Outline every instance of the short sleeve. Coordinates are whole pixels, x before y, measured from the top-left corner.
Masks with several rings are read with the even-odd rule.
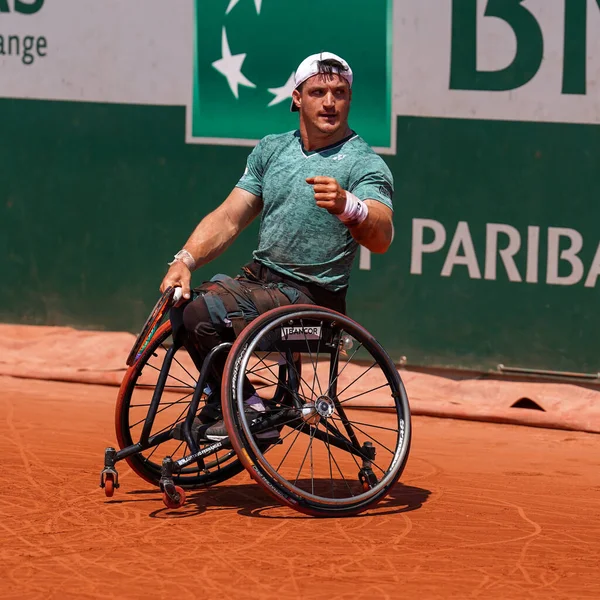
[[[262,142],[259,142],[248,157],[246,167],[242,176],[236,186],[241,188],[257,196],[262,197],[263,191],[264,161],[263,159],[264,155]]]
[[[362,160],[355,167],[352,174],[353,176],[349,191],[361,200],[365,200],[370,199],[378,201],[392,209],[393,209],[392,200],[394,190],[392,173],[384,161],[378,155],[374,154],[366,160]]]

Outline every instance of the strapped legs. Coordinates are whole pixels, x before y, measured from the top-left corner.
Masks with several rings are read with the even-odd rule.
[[[171,310],[171,320],[174,329],[183,341],[199,369],[208,352],[222,342],[232,342],[247,325],[258,316],[273,308],[298,303],[313,304],[312,300],[298,290],[282,284],[273,284],[257,282],[242,278],[233,279],[223,275],[217,275],[210,282],[206,282],[194,290],[193,300],[182,306]],[[211,383],[219,385],[226,357],[222,355],[216,362]]]

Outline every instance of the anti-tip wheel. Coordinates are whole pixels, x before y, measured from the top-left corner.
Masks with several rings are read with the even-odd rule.
[[[114,493],[114,475],[110,473],[109,473],[105,475],[104,488],[105,493],[106,497],[112,497]]]
[[[174,489],[176,496],[178,496],[178,500],[170,496],[167,492],[163,492],[163,502],[167,508],[173,509],[177,509],[183,506],[185,502],[186,498],[185,492],[183,488],[179,486],[175,486]]]

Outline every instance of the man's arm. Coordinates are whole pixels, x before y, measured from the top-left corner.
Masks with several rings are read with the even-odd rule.
[[[262,199],[246,190],[236,187],[219,207],[205,217],[197,226],[183,247],[192,256],[196,268],[205,265],[223,253],[233,242],[242,230],[252,222],[262,209]],[[171,266],[163,280],[160,289],[162,293],[168,286],[181,287],[184,299],[190,299],[191,270],[184,262],[177,260]]]
[[[375,200],[367,199],[365,202],[369,209],[368,216],[363,222],[358,225],[350,226],[348,228],[352,236],[358,243],[374,253],[384,253],[388,250],[393,238],[392,210],[380,202]]]
[[[368,206],[368,214],[365,220],[356,225],[349,225],[348,228],[353,238],[360,244],[375,253],[385,253],[391,244],[393,236],[392,210],[377,200],[366,199],[364,203]],[[342,189],[336,179],[330,177],[318,176],[306,180],[308,184],[313,186],[316,205],[325,209],[333,215],[339,215],[344,212],[347,200],[346,191]]]

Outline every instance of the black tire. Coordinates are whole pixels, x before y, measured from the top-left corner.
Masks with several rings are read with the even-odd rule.
[[[120,388],[116,407],[115,420],[117,439],[121,449],[138,443],[154,386],[153,379],[159,372],[167,349],[172,343],[172,331],[170,323],[166,322],[158,330],[140,357],[126,372]],[[171,429],[184,420],[191,400],[198,373],[185,348],[179,348],[175,355],[158,409],[151,435]],[[241,472],[243,467],[232,450],[225,450],[206,459],[206,473],[193,463],[174,476],[174,483],[185,488],[207,487],[224,481]],[[154,447],[132,455],[126,459],[133,471],[145,480],[155,485],[159,484],[162,460],[167,455],[176,460],[190,453],[187,444],[176,440],[170,440]]]
[[[400,477],[409,455],[411,432],[410,412],[407,395],[395,365],[379,343],[358,323],[335,311],[308,305],[296,305],[274,309],[257,318],[239,336],[230,351],[223,375],[223,413],[231,443],[251,476],[268,492],[280,501],[301,512],[315,516],[341,516],[354,515],[370,508],[383,499]],[[259,371],[267,374],[265,378],[271,386],[281,385],[281,376],[277,377],[275,367],[285,350],[290,358],[293,352],[302,354],[302,375],[289,366],[285,399],[274,402],[264,395],[263,425],[244,414],[243,380]],[[263,436],[273,433],[275,424],[280,431],[278,443],[267,444]],[[341,361],[343,343],[349,345],[352,340],[357,346]],[[367,368],[350,362],[356,357],[363,361],[363,353],[371,358]],[[291,336],[304,337],[306,349],[302,352],[302,339],[291,341]],[[373,462],[366,459],[372,450],[376,453]],[[294,375],[299,382],[296,390],[293,384]],[[295,394],[299,406],[292,405]],[[324,367],[323,354],[329,362]]]

